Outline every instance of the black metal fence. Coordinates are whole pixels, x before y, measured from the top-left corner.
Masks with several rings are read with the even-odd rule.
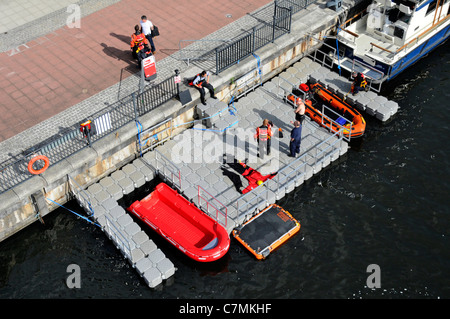
[[[88,117],[92,122],[92,124],[98,124],[91,127],[96,128],[89,137],[89,143],[86,136],[80,131],[79,127],[74,126],[63,134],[56,135],[36,146],[24,152],[21,156],[8,160],[0,165],[0,194],[15,186],[25,181],[33,176],[28,169],[28,164],[35,155],[44,155],[49,158],[50,165],[54,165],[73,154],[102,139],[103,137],[136,119],[140,116],[156,108],[171,99],[177,96],[177,88],[173,77],[170,77],[165,80],[153,86],[149,86],[141,93],[134,93],[110,105],[104,109]],[[34,164],[33,168],[38,170],[44,166],[38,161]]]
[[[156,108],[169,100],[173,98],[177,95],[177,87],[173,77],[170,77],[152,88],[141,93],[136,95],[137,109],[137,115],[140,116]]]
[[[272,43],[278,38],[287,33],[290,33],[293,11],[292,6],[288,8],[280,6],[276,0],[275,2],[272,23],[265,23],[252,29],[251,32],[244,35],[235,41],[227,45],[215,49],[216,57],[216,73],[218,74],[241,60],[246,58],[253,54],[255,51],[270,43]]]

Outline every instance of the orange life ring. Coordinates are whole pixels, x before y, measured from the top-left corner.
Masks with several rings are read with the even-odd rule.
[[[44,155],[37,155],[32,158],[28,164],[28,171],[32,174],[37,175],[43,173],[49,166],[49,158]],[[39,160],[43,160],[44,162],[44,167],[38,170],[37,170],[33,168],[33,164]]]

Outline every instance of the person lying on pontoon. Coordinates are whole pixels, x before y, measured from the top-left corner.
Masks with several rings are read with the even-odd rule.
[[[259,172],[252,168],[248,166],[243,162],[239,160],[238,159],[238,163],[245,169],[241,174],[243,176],[247,179],[249,184],[246,188],[242,190],[242,194],[245,194],[256,188],[262,184],[267,180],[272,178],[278,173],[267,174],[269,175],[263,175]]]

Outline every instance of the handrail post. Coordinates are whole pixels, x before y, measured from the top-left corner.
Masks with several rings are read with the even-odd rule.
[[[256,31],[256,27],[253,27],[252,30],[252,51],[251,49],[252,54],[256,51],[255,48],[255,43],[256,33],[255,35]]]
[[[293,8],[294,7],[290,6],[289,11],[289,27],[288,32],[290,35],[291,31],[292,21],[292,16]]]
[[[219,68],[219,60],[218,56],[219,52],[217,47],[215,48],[216,60],[216,75],[218,75],[220,73]]]

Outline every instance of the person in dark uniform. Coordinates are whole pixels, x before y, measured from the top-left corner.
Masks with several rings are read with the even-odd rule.
[[[295,121],[293,130],[291,131],[290,148],[290,152],[289,156],[291,157],[295,157],[300,151],[301,139],[302,129],[301,125],[299,121]]]
[[[214,88],[209,82],[209,72],[203,71],[201,73],[196,75],[192,82],[192,84],[200,93],[201,104],[206,105],[205,98],[205,88],[209,89],[210,95],[213,99],[217,99],[217,98],[214,93]]]
[[[354,96],[358,94],[359,91],[365,90],[365,87],[367,83],[363,74],[359,72],[356,74],[357,73],[353,73],[354,78],[354,82],[352,84],[352,93]]]

